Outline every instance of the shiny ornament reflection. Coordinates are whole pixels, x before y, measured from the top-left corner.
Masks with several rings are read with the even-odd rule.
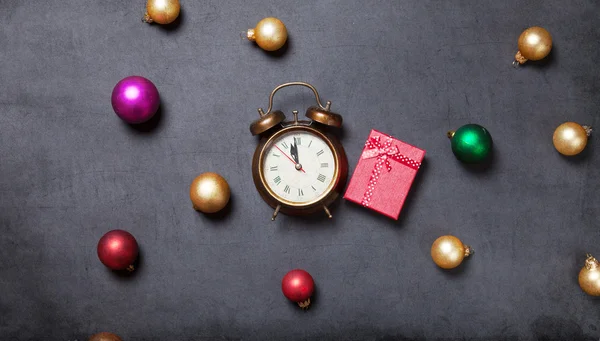
[[[285,297],[292,301],[297,303],[301,308],[305,309],[309,307],[311,303],[310,299],[314,292],[314,281],[311,275],[307,271],[300,269],[295,269],[288,272],[282,279],[282,291]]]
[[[589,295],[594,296],[600,296],[600,264],[594,257],[587,253],[587,258],[584,266],[581,270],[578,277],[579,284],[582,290]]]
[[[543,28],[535,26],[537,27],[531,27],[522,32],[518,40],[518,48],[519,50],[515,56],[515,65],[523,64],[528,60],[536,61],[545,58],[550,52],[552,48],[552,38],[549,32]]]
[[[286,27],[281,20],[273,17],[268,17],[259,21],[255,28],[247,30],[247,39],[251,41],[256,42],[259,47],[267,51],[276,51],[285,45],[288,35]]]
[[[180,4],[179,0],[148,0],[146,7],[146,13],[142,21],[149,23],[156,23],[165,25],[174,22],[180,14]]]
[[[557,127],[553,135],[553,142],[554,146],[558,152],[566,156],[573,156],[582,152],[585,148],[592,130],[590,126],[583,126],[574,122],[566,122]]]
[[[113,230],[106,233],[99,241],[97,247],[97,253],[100,260],[104,265],[113,270],[123,270],[134,271],[133,263],[137,260],[139,249],[136,239],[128,232],[121,230]]]
[[[463,162],[472,164],[484,162],[488,160],[492,152],[493,143],[491,135],[486,128],[476,124],[468,124],[462,126],[455,131],[449,131],[448,136],[451,140],[451,147],[456,158]]]
[[[450,235],[442,236],[435,240],[431,248],[431,256],[436,265],[444,269],[451,269],[456,267],[461,264],[464,258],[472,254],[472,249],[468,246],[464,245],[458,238]]]
[[[208,172],[200,175],[194,179],[190,187],[190,198],[193,204],[193,208],[204,213],[215,213],[223,209],[229,201],[230,197],[230,188],[226,180],[217,173]]]
[[[134,100],[138,98],[140,94],[140,90],[136,87],[134,86],[130,86],[126,88],[124,93],[127,100]]]
[[[117,335],[112,333],[102,332],[101,332],[90,337],[89,341],[124,341]]]
[[[140,76],[131,76],[123,79],[116,84],[112,92],[111,101],[113,109],[118,116],[127,123],[134,124],[145,122],[152,118],[158,110],[160,103],[160,99],[158,91],[155,85],[149,80]]]

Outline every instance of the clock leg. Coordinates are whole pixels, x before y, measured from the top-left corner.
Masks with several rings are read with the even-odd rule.
[[[279,212],[279,211],[281,207],[281,205],[278,205],[275,210],[272,216],[271,220],[274,221]]]
[[[330,218],[331,220],[332,216],[329,210],[326,206],[323,206],[323,208],[329,219]]]

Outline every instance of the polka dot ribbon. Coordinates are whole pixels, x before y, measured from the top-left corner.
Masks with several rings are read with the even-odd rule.
[[[382,171],[383,166],[385,166],[388,172],[392,170],[390,159],[394,160],[413,169],[418,170],[421,164],[421,163],[411,159],[401,154],[396,146],[393,146],[393,139],[389,136],[382,145],[379,135],[368,139],[365,145],[365,149],[361,155],[361,159],[377,158],[377,162],[374,167],[368,183],[367,189],[364,194],[361,204],[366,207],[369,207],[372,196]]]

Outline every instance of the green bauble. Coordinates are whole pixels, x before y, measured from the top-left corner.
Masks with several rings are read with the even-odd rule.
[[[492,146],[493,144],[491,134],[483,127],[476,124],[468,124],[462,126],[455,131],[449,131],[448,136],[451,140],[451,145],[453,153],[460,161],[473,164],[478,163],[482,163],[488,159],[492,151]]]

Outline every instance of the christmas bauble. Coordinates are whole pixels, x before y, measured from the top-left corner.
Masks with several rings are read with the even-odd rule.
[[[300,307],[304,309],[308,308],[311,302],[310,299],[314,292],[314,281],[311,275],[303,269],[294,269],[287,273],[282,280],[282,291],[286,298],[297,303]]]
[[[200,175],[194,179],[190,187],[190,198],[195,209],[204,213],[214,213],[224,208],[230,200],[230,189],[226,180],[217,173],[207,172]]]
[[[148,0],[146,7],[146,14],[142,20],[148,23],[169,24],[176,20],[179,15],[180,11],[180,4],[179,0]]]
[[[283,47],[287,40],[288,36],[286,27],[281,20],[273,17],[268,17],[259,21],[255,28],[247,30],[247,38],[251,41],[256,42],[259,47],[267,51],[275,51]]]
[[[518,51],[515,57],[516,62],[522,64],[529,60],[536,61],[545,58],[550,52],[552,48],[552,38],[550,34],[545,28],[535,26],[537,27],[531,27],[522,32],[518,40]]]
[[[461,264],[464,258],[469,256],[472,252],[472,250],[469,246],[465,245],[457,238],[450,235],[442,236],[435,240],[431,248],[431,256],[434,262],[440,267],[446,269],[451,269],[456,267]]]
[[[493,143],[492,138],[488,130],[481,126],[476,124],[468,124],[462,126],[455,131],[448,132],[448,136],[451,140],[451,145],[454,155],[460,160],[466,163],[480,163],[486,161],[492,153],[492,149]]]
[[[118,335],[111,333],[105,332],[101,332],[90,337],[89,341],[123,341]]]
[[[581,270],[578,277],[579,284],[582,290],[588,294],[594,296],[600,296],[600,263],[592,256],[588,254],[584,266]]]
[[[557,151],[563,155],[570,156],[576,155],[583,151],[587,144],[588,138],[592,131],[591,127],[581,125],[574,122],[565,122],[556,128],[553,135],[553,144]]]
[[[121,119],[128,123],[135,124],[147,121],[154,116],[158,109],[160,104],[160,100],[158,91],[154,84],[149,80],[140,76],[131,76],[123,79],[117,83],[113,90],[111,100],[114,111]]]
[[[122,270],[127,269],[129,272],[134,270],[133,264],[137,258],[139,250],[136,239],[128,232],[121,230],[113,230],[106,233],[99,241],[97,247],[97,253],[99,258],[104,265],[113,270]]]

